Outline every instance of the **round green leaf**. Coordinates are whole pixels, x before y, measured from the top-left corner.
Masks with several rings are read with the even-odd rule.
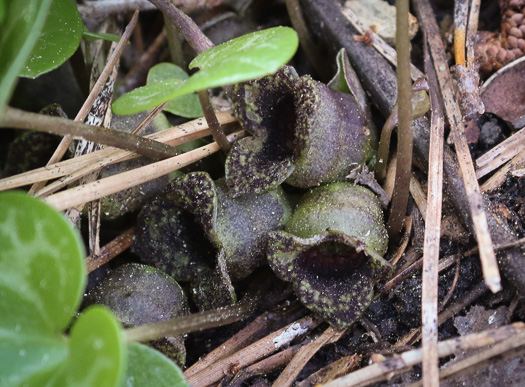
[[[0,0],[0,25],[3,22],[5,14],[5,0]]]
[[[188,385],[181,370],[168,358],[159,352],[139,343],[130,343],[128,346],[128,366],[126,376],[123,385],[129,387],[137,386],[138,387],[146,386],[171,387],[187,387]]]
[[[33,78],[50,71],[58,67],[73,55],[79,44],[83,33],[83,24],[79,13],[74,2],[70,0],[52,0],[48,16],[39,38],[34,47],[20,75],[26,77]]]
[[[154,108],[182,94],[177,93],[183,84],[183,81],[179,79],[170,79],[164,81],[155,83],[138,88],[125,94],[113,103],[112,108],[115,114],[123,115],[134,114],[149,109]]]
[[[67,326],[81,299],[85,283],[84,248],[79,236],[64,216],[42,202],[21,192],[0,192],[0,268],[0,360],[0,385],[16,385],[21,382],[40,377],[53,371],[67,356],[67,343],[61,334]]]
[[[197,94],[192,93],[174,99],[165,106],[164,111],[180,116],[188,118],[194,118],[203,116],[203,112]],[[151,68],[147,77],[147,84],[151,84],[171,79],[177,79],[186,80],[189,76],[178,66],[171,63],[159,63]]]
[[[197,68],[204,69],[226,64],[231,64],[237,61],[242,61],[244,66],[259,68],[261,72],[257,77],[263,76],[277,71],[281,66],[289,61],[296,51],[299,43],[297,34],[294,30],[288,27],[276,27],[251,33],[229,41],[205,51],[193,59],[189,66],[190,69]],[[243,78],[235,76],[233,81],[226,83],[240,82],[237,78]]]
[[[18,333],[30,332],[34,334],[41,332],[49,333],[60,332],[65,329],[80,303],[86,280],[83,245],[79,235],[63,215],[39,200],[20,192],[7,192],[0,195],[0,270],[0,329]]]
[[[43,386],[42,380],[46,380],[67,357],[68,353],[67,342],[64,337],[57,335],[51,335],[39,334],[32,335],[28,333],[22,334],[0,331],[0,386],[17,386],[23,384],[25,386]]]
[[[286,27],[277,27],[255,32],[229,41],[204,52],[196,57],[190,64],[190,68],[199,67],[200,71],[194,74],[183,83],[179,80],[171,79],[145,86],[134,90],[124,95],[113,104],[114,112],[121,115],[132,114],[155,107],[165,102],[186,94],[206,89],[249,80],[270,74],[290,60],[298,46],[298,38],[296,33],[293,29]]]
[[[15,1],[3,1],[4,10],[3,15],[2,31],[0,37],[0,117],[2,114],[3,108],[9,99],[20,71],[24,65],[38,37],[46,19],[48,9],[52,0],[42,0],[38,1],[30,0],[17,0]]]
[[[163,63],[159,63],[152,67],[149,71],[147,77],[147,84],[155,83],[169,79],[179,79],[184,80],[188,79],[187,73],[180,67],[174,64],[165,62]]]
[[[102,387],[109,387],[121,385],[126,370],[126,348],[124,336],[120,324],[113,314],[107,308],[100,306],[94,306],[89,308],[81,315],[72,328],[70,339],[70,352],[68,358],[57,371],[47,385],[51,386]]]

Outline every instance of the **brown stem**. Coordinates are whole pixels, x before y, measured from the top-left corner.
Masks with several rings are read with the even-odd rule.
[[[93,126],[58,117],[47,116],[35,113],[26,112],[15,108],[7,107],[2,118],[0,118],[0,127],[4,127],[20,129],[26,129],[55,134],[63,136],[80,137],[86,140],[135,152],[147,157],[154,159],[163,159],[180,154],[174,147],[152,140],[134,135],[124,132],[116,131],[101,127]]]
[[[214,139],[219,145],[224,152],[228,152],[230,148],[230,144],[216,116],[212,106],[210,102],[209,96],[207,90],[203,90],[198,92],[199,100],[206,120],[211,132]]]
[[[128,342],[153,340],[168,336],[175,336],[179,335],[225,325],[238,321],[245,318],[250,314],[254,307],[253,302],[242,302],[237,304],[217,309],[193,314],[169,320],[131,328],[126,330],[126,338]]]
[[[324,66],[318,51],[310,36],[308,29],[304,20],[301,8],[299,4],[298,0],[286,0],[286,5],[288,14],[293,27],[296,31],[298,33],[301,47],[306,54],[318,74],[323,74],[323,68]]]
[[[168,0],[149,0],[153,4],[165,14],[174,24],[179,30],[195,52],[199,54],[215,46],[208,37],[205,36],[194,21],[180,10]]]
[[[407,207],[409,191],[409,184],[411,175],[413,140],[413,136],[411,127],[412,119],[411,85],[410,68],[410,47],[408,29],[408,0],[396,0],[397,9],[396,24],[396,48],[398,61],[397,72],[398,94],[398,145],[397,158],[396,179],[387,226],[390,238],[396,238],[399,234],[403,226]]]

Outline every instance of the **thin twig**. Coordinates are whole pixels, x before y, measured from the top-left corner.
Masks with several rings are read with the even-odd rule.
[[[361,355],[355,354],[341,358],[331,363],[312,374],[302,381],[296,384],[296,387],[313,387],[323,383],[326,383],[351,372],[358,367],[362,359]]]
[[[7,127],[21,129],[25,129],[80,138],[97,143],[111,146],[135,152],[147,157],[155,159],[163,159],[174,156],[180,153],[174,147],[146,138],[119,131],[114,131],[106,128],[89,125],[59,117],[47,116],[35,113],[26,112],[15,108],[7,107],[2,118],[0,118],[0,127]]]
[[[415,349],[394,356],[385,360],[360,369],[324,385],[326,387],[360,387],[369,385],[392,378],[393,376],[407,371],[422,361],[422,349]],[[499,328],[471,334],[440,342],[438,346],[438,357],[445,357],[460,351],[464,351],[470,349],[480,348],[506,340],[525,330],[525,324],[520,322]]]
[[[106,65],[99,78],[93,87],[91,91],[74,120],[77,122],[83,122],[96,98],[104,86],[114,67],[121,55],[132,33],[138,19],[138,10],[135,11],[130,21],[126,27],[114,51],[108,59]],[[67,135],[63,139],[46,165],[54,164],[62,159],[72,140],[71,136]],[[34,193],[42,188],[47,182],[43,181],[36,184],[31,188],[30,193]]]
[[[477,178],[479,179],[486,175],[510,160],[519,153],[525,150],[525,128],[522,128],[511,136],[485,153],[477,159],[475,163],[477,168],[476,173]]]
[[[140,156],[132,152],[120,150],[113,147],[105,147],[107,148],[95,152],[23,173],[0,180],[0,191],[28,185],[38,181],[54,179],[63,177],[69,174],[77,174],[83,176],[80,171],[86,167],[85,173],[89,173],[111,164],[122,161],[134,158]],[[210,132],[204,118],[200,118],[175,127],[169,128],[163,131],[146,136],[144,137],[175,146],[210,135]],[[222,126],[237,121],[230,111],[216,113]]]
[[[124,158],[124,153],[118,149],[108,156],[95,163],[89,164],[82,168],[80,168],[71,174],[63,177],[49,184],[36,193],[35,196],[40,197],[45,197],[49,195],[91,173],[99,171],[106,166],[117,162]],[[137,135],[159,114],[167,103],[167,102],[155,108],[133,131],[132,134]]]
[[[99,253],[96,258],[89,256],[86,259],[86,265],[88,274],[102,266],[121,253],[131,246],[133,242],[135,233],[135,228],[133,227],[125,231],[117,237],[107,244],[101,248]]]
[[[220,345],[214,350],[199,360],[184,372],[186,378],[191,376],[209,367],[214,366],[214,364],[250,344],[255,340],[263,336],[263,333],[276,321],[283,321],[282,325],[287,325],[297,319],[298,312],[304,313],[305,309],[300,303],[296,301],[290,305],[283,305],[271,311],[265,312],[225,342]]]
[[[318,337],[299,349],[297,353],[279,376],[274,382],[274,386],[287,387],[291,386],[308,361],[326,344],[335,342],[341,338],[345,331],[335,331],[331,326]]]
[[[420,22],[427,35],[436,73],[441,88],[446,112],[455,146],[457,156],[472,216],[473,226],[480,251],[480,258],[485,281],[490,290],[494,292],[501,290],[501,279],[495,254],[493,249],[492,240],[488,227],[487,217],[484,211],[483,200],[476,177],[473,163],[464,132],[462,116],[453,89],[452,80],[447,65],[444,48],[433,12],[428,0],[422,0],[415,3],[416,8],[419,9]]]
[[[115,175],[104,178],[82,186],[76,187],[57,193],[46,198],[45,202],[59,210],[62,210],[98,199],[123,190],[149,181],[184,167],[193,163],[216,152],[220,149],[217,143],[214,143],[204,146],[183,154]],[[244,135],[244,130],[229,136],[233,139],[238,139]]]
[[[209,95],[207,90],[202,90],[198,92],[199,100],[206,120],[211,132],[214,139],[219,145],[222,151],[226,153],[228,152],[231,146],[216,116],[210,101]]]
[[[510,161],[503,167],[499,170],[484,183],[481,187],[483,192],[488,192],[496,190],[504,184],[508,174],[513,172],[513,171],[523,167],[525,164],[525,149],[518,154]]]
[[[467,51],[467,66],[474,60],[475,56],[474,48],[476,43],[477,35],[479,20],[480,4],[481,0],[471,0],[469,15],[467,30],[467,37],[466,41]]]
[[[470,305],[488,291],[488,289],[483,282],[477,286],[448,306],[438,316],[438,324],[439,326],[453,317],[467,306]],[[412,345],[421,339],[421,328],[417,328],[404,337],[395,344],[394,347],[401,347],[405,345]]]
[[[180,317],[170,320],[139,326],[125,330],[126,340],[128,342],[156,340],[163,337],[180,335],[212,328],[230,324],[248,317],[254,308],[253,302],[247,301],[241,302],[234,305]]]
[[[461,264],[461,255],[457,253],[456,258],[456,268],[454,276],[453,281],[448,292],[439,307],[439,312],[441,312],[446,306],[448,302],[452,296],[456,287],[459,276]]]
[[[188,43],[194,50],[198,54],[199,54],[215,46],[202,32],[192,19],[179,10],[173,3],[168,0],[150,0],[153,4],[165,14],[179,29]]]
[[[455,0],[454,3],[454,46],[455,60],[456,64],[466,67],[465,54],[466,32],[467,27],[468,7],[468,0]]]
[[[389,61],[392,65],[397,66],[397,55],[395,50],[378,35],[372,31],[367,28],[360,20],[356,14],[349,8],[345,8],[342,13],[358,32],[362,35],[371,34],[372,40],[372,45],[385,59]],[[415,81],[419,78],[425,77],[424,75],[417,67],[410,63],[410,72],[412,80]]]
[[[289,343],[296,338],[310,331],[316,327],[321,323],[320,319],[309,316],[301,319],[280,329],[233,354],[225,359],[221,360],[220,364],[217,364],[187,378],[188,384],[193,386],[204,385],[209,385],[217,382],[234,367],[238,369],[242,368],[276,351]]]
[[[519,332],[518,334],[501,342],[497,343],[492,347],[481,352],[468,357],[451,365],[440,372],[439,376],[441,380],[445,380],[462,375],[473,372],[477,369],[491,365],[494,361],[493,358],[497,356],[499,361],[511,357],[517,357],[525,352],[525,332]],[[412,387],[418,387],[422,385],[419,383],[415,383],[409,386]]]
[[[425,40],[425,68],[429,82],[433,87],[429,88],[431,103],[431,119],[429,157],[427,202],[425,221],[425,227],[423,261],[422,290],[422,326],[423,338],[422,342],[423,354],[423,382],[425,387],[434,386],[439,386],[439,374],[437,350],[438,342],[438,269],[442,206],[444,118],[436,88],[437,82],[436,75],[432,66],[428,45]]]

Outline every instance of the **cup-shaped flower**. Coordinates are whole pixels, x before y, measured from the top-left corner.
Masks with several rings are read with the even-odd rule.
[[[294,186],[305,188],[316,186],[320,184],[343,180],[354,167],[368,162],[373,156],[375,146],[366,119],[354,97],[349,94],[333,90],[308,76],[299,77],[292,67],[284,67],[275,74],[256,80],[235,85],[233,89],[232,105],[236,116],[241,124],[252,136],[237,141],[233,146],[226,161],[226,181],[234,196],[249,192],[259,193],[278,186],[284,181]]]
[[[387,247],[387,235],[379,202],[373,193],[367,189],[348,183],[334,183],[313,189],[299,204],[297,209],[287,225],[285,231],[272,232],[268,242],[267,255],[270,266],[279,278],[292,283],[297,296],[304,305],[324,318],[336,328],[344,328],[354,322],[367,308],[372,300],[374,282],[389,275],[394,267],[381,257]]]
[[[218,251],[223,251],[227,271],[233,280],[238,280],[247,276],[255,269],[265,263],[265,250],[268,232],[283,228],[291,214],[291,208],[284,193],[280,187],[260,195],[251,194],[233,198],[223,180],[213,181],[207,173],[201,172],[194,172],[175,180],[172,186],[170,197],[181,207],[195,216],[196,221],[201,225],[208,238]]]

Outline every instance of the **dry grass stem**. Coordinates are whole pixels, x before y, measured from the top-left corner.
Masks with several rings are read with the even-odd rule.
[[[405,219],[405,223],[404,232],[402,237],[399,246],[390,262],[394,265],[399,261],[405,252],[408,246],[410,240],[410,236],[412,231],[413,221],[413,217],[408,215]]]
[[[370,34],[372,38],[372,44],[375,49],[386,59],[393,65],[397,67],[397,55],[395,50],[378,35],[372,31],[366,26],[362,23],[356,14],[350,9],[347,8],[342,11],[343,14],[352,25],[361,35]],[[414,81],[420,78],[424,77],[424,75],[417,67],[410,63],[410,72],[412,80]]]
[[[456,153],[464,184],[472,218],[473,226],[480,251],[480,258],[485,282],[492,292],[498,292],[501,288],[501,279],[497,261],[493,248],[491,236],[489,230],[480,189],[475,173],[474,167],[463,128],[463,121],[454,90],[450,73],[448,69],[444,48],[433,12],[428,0],[423,0],[415,5],[420,9],[420,22],[427,35],[434,66],[441,89],[446,112],[455,146]]]
[[[388,358],[384,361],[367,366],[324,385],[326,387],[358,387],[371,385],[391,378],[396,375],[409,370],[415,365],[422,361],[422,349],[416,349]],[[525,324],[521,322],[516,323],[499,328],[471,334],[444,341],[438,344],[438,357],[445,357],[460,351],[480,348],[506,340],[525,330]]]
[[[95,258],[91,256],[86,257],[86,265],[88,274],[97,269],[108,262],[115,257],[130,247],[133,242],[135,233],[135,228],[133,227],[125,231],[120,235],[104,246],[100,249],[99,253]]]
[[[143,342],[169,336],[175,336],[203,330],[223,326],[247,318],[253,311],[255,304],[251,301],[242,301],[232,305],[217,309],[210,310],[168,320],[134,327],[125,330],[126,342]]]
[[[335,342],[341,338],[345,331],[336,331],[331,327],[330,327],[324,331],[322,335],[313,340],[309,343],[300,348],[277,379],[273,383],[275,386],[288,387],[292,385],[308,361],[326,344]]]
[[[441,228],[443,173],[444,118],[436,88],[437,84],[436,76],[433,70],[427,43],[425,45],[425,69],[431,86],[429,90],[431,102],[431,117],[429,155],[427,205],[424,212],[420,207],[421,214],[425,214],[425,225],[423,255],[422,293],[422,337],[423,359],[422,365],[423,373],[423,383],[426,387],[439,386],[439,371],[437,351],[438,343],[438,268]]]
[[[481,187],[483,192],[487,192],[494,191],[503,185],[508,175],[512,173],[513,171],[521,169],[525,164],[525,149],[518,154],[509,162],[486,181]]]
[[[217,143],[213,143],[183,154],[138,168],[105,178],[101,179],[85,185],[76,187],[57,193],[46,198],[45,202],[57,209],[62,210],[95,200],[154,179],[184,167],[193,163],[218,151],[219,148]],[[230,136],[232,140],[240,138],[244,136],[244,131],[240,131]]]
[[[465,53],[466,41],[466,35],[468,15],[468,0],[454,0],[454,43],[455,63],[464,67],[466,67]]]
[[[426,220],[427,206],[427,195],[423,189],[418,179],[413,175],[410,180],[410,185],[409,189],[410,193],[420,212],[423,220]]]
[[[451,365],[440,372],[439,376],[441,380],[445,380],[462,375],[474,372],[476,370],[494,363],[493,362],[495,357],[500,361],[508,358],[517,357],[525,353],[525,332],[518,332],[515,336],[507,339],[501,342],[497,343],[492,347],[481,352],[468,357]],[[421,383],[414,383],[409,387],[418,387],[422,385]]]
[[[302,381],[296,384],[296,387],[311,387],[326,383],[351,372],[357,368],[361,361],[362,357],[361,355],[354,354],[339,359],[322,368]]]
[[[271,312],[267,311],[261,315],[225,342],[220,345],[214,350],[199,360],[184,372],[185,377],[191,376],[211,366],[215,363],[252,343],[256,338],[260,338],[262,334],[272,323],[274,319],[269,315],[279,315],[279,319],[290,322],[294,321],[298,310],[305,310],[298,302],[292,303],[294,304],[279,307],[278,309]]]
[[[484,283],[482,283],[477,286],[448,306],[438,315],[438,326],[442,325],[445,322],[470,305],[480,297],[485,294],[488,290]],[[422,330],[421,327],[414,330],[397,342],[394,346],[396,348],[406,345],[413,345],[421,340],[421,334]]]
[[[322,321],[318,318],[309,316],[301,319],[280,329],[248,346],[222,360],[217,364],[191,376],[187,377],[187,384],[194,386],[209,385],[215,383],[234,369],[240,369],[278,350],[285,345],[287,345],[293,340],[317,327]]]
[[[0,180],[0,191],[11,189],[31,184],[37,181],[55,179],[71,174],[79,173],[79,177],[83,176],[82,173],[89,173],[111,164],[140,156],[133,152],[121,150],[113,147],[107,147],[101,150],[75,158],[67,160],[54,164]],[[210,132],[203,117],[175,127],[170,128],[161,132],[149,135],[144,137],[175,146],[210,135]],[[218,112],[217,116],[222,125],[228,124],[237,121],[230,112]],[[81,171],[84,167],[87,170]]]
[[[477,166],[476,175],[478,179],[479,179],[496,169],[513,158],[519,153],[525,151],[525,129],[524,127],[510,137],[488,151],[476,160],[476,168]]]
[[[98,79],[74,120],[77,122],[83,122],[98,95],[99,95],[101,91],[119,59],[127,43],[130,38],[138,19],[138,10],[135,11],[132,17],[113,52],[109,57],[105,66]],[[62,140],[47,164],[48,165],[54,164],[62,159],[68,148],[72,140],[72,136],[65,136]],[[36,184],[31,188],[30,193],[36,192],[45,186],[45,180]]]
[[[469,64],[473,61],[475,57],[474,48],[477,37],[478,26],[479,20],[480,4],[481,0],[471,0],[467,31],[466,45],[467,51],[467,64]]]

